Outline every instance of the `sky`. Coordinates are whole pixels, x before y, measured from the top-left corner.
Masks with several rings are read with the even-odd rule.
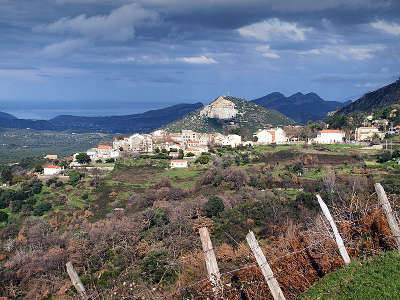
[[[75,114],[127,114],[179,103],[209,102],[221,95],[231,95],[251,100],[276,91],[288,96],[297,92],[315,92],[326,100],[342,101],[359,98],[363,94],[395,81],[400,75],[400,0],[158,0],[0,0],[0,110],[14,112],[20,117],[47,118],[63,112]]]

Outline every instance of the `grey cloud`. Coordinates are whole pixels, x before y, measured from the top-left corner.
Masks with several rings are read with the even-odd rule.
[[[70,40],[66,40],[61,42],[54,43],[47,46],[40,53],[48,57],[54,58],[58,58],[66,55],[71,53],[71,52],[81,48],[85,47],[89,44],[87,40],[83,39],[74,39]]]
[[[67,17],[62,18],[53,23],[36,27],[35,30],[51,33],[69,33],[78,34],[87,37],[115,41],[125,41],[135,36],[135,25],[142,24],[147,21],[148,22],[157,18],[157,13],[143,8],[134,3],[125,5],[113,10],[109,15],[104,15],[88,16],[84,14],[73,18]]]

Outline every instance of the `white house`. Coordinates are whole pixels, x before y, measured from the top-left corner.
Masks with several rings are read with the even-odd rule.
[[[113,147],[111,147],[115,150],[119,150],[122,149],[124,151],[128,151],[129,147],[129,141],[128,137],[124,137],[118,136],[118,137],[114,139],[113,143]]]
[[[355,137],[357,141],[363,141],[370,140],[372,139],[374,135],[378,135],[380,139],[381,137],[382,139],[383,135],[379,130],[377,127],[360,127],[355,130]]]
[[[230,135],[229,134],[226,138],[226,139],[231,147],[234,148],[240,145],[241,145],[242,141],[242,140],[241,136],[234,134]]]
[[[345,132],[340,130],[326,129],[321,131],[320,131],[317,136],[313,141],[316,143],[321,144],[327,144],[342,143],[345,139]]]
[[[286,137],[286,132],[281,128],[277,128],[279,127],[275,128],[268,131],[272,134],[273,140],[273,142],[277,144],[285,144],[288,140],[287,135]]]
[[[272,134],[269,130],[263,129],[262,130],[258,130],[254,135],[255,140],[257,144],[269,144],[273,143],[273,138]]]
[[[187,168],[188,166],[188,162],[185,160],[171,160],[170,165],[171,168]]]
[[[52,165],[48,165],[43,168],[44,170],[44,175],[56,175],[61,173],[62,168],[58,166]]]

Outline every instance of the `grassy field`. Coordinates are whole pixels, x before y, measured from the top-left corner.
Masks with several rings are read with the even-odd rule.
[[[355,261],[350,265],[335,272],[328,274],[302,295],[299,299],[349,299],[361,299],[365,300],[372,299],[400,299],[400,256],[398,252],[392,252],[387,252],[366,261]]]

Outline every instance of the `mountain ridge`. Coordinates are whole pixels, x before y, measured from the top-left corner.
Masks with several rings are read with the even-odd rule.
[[[8,128],[25,129],[27,128],[39,130],[65,131],[88,132],[119,133],[123,133],[140,132],[147,133],[173,121],[178,119],[194,110],[201,108],[204,105],[200,102],[192,104],[183,103],[156,110],[152,110],[137,114],[117,116],[91,117],[80,116],[62,115],[56,117],[49,120],[11,119],[6,115],[13,116],[7,113],[0,114],[0,128]]]
[[[400,78],[398,80],[392,83],[380,88],[376,90],[365,94],[361,97],[355,101],[339,110],[336,114],[346,114],[358,112],[371,112],[376,109],[383,108],[395,103],[400,102]]]
[[[287,97],[279,92],[274,92],[262,97],[250,101],[262,107],[275,110],[291,118],[297,122],[305,124],[309,120],[320,120],[326,118],[329,112],[335,111],[339,107],[346,105],[347,104],[335,101],[326,101],[314,92],[312,92],[305,94],[298,92]]]

